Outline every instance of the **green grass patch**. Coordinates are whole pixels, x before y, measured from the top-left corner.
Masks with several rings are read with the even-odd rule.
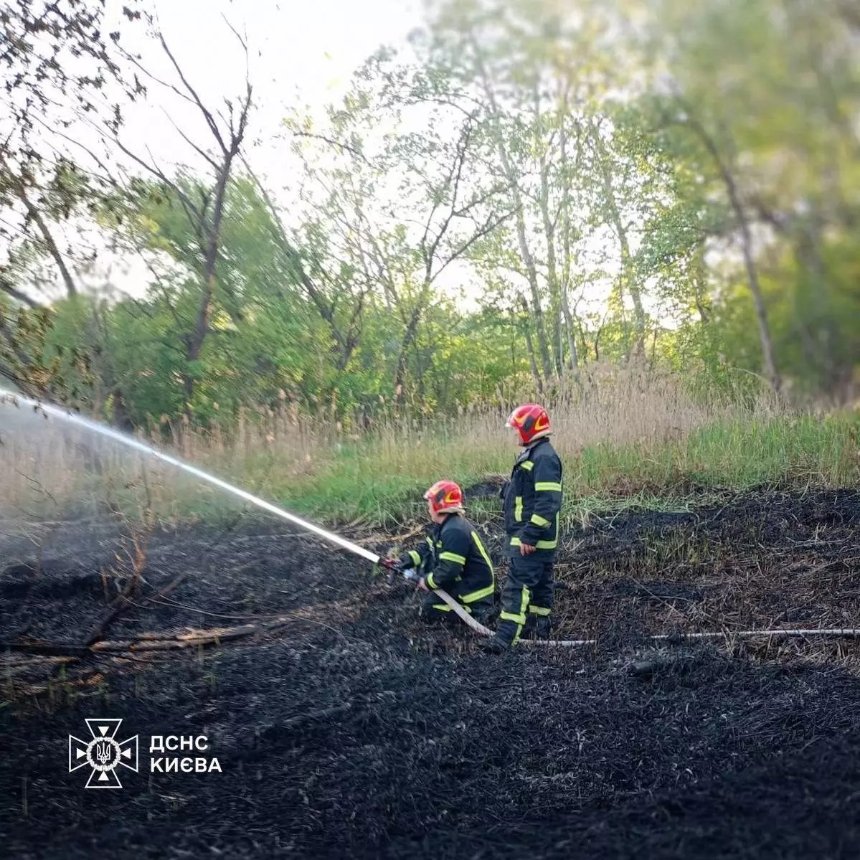
[[[824,416],[762,417],[712,422],[675,439],[628,444],[604,442],[580,447],[570,432],[553,438],[565,465],[565,519],[568,525],[586,525],[594,515],[609,516],[626,509],[684,511],[696,506],[721,503],[728,494],[760,486],[787,487],[860,487],[860,412]],[[505,431],[469,434],[460,429],[422,430],[405,426],[345,443],[317,444],[289,462],[283,449],[254,446],[225,455],[214,451],[199,451],[196,458],[200,467],[292,512],[321,523],[342,524],[359,520],[382,529],[425,518],[424,490],[436,480],[450,477],[467,489],[494,476],[507,476],[518,451]],[[210,523],[229,522],[239,516],[245,503],[197,480],[154,465],[143,470],[131,464],[99,474],[68,465],[63,473],[75,474],[60,498],[57,481],[48,476],[35,483],[18,510],[34,516],[42,509],[49,520],[67,504],[86,512],[117,508],[136,520],[149,508],[160,521],[202,520]],[[470,515],[482,521],[498,518],[501,504],[492,492],[485,498],[466,499]],[[51,489],[50,495],[37,489],[43,485]]]
[[[569,493],[588,496],[593,494],[615,496],[645,489],[674,496],[692,486],[699,488],[717,487],[738,490],[764,485],[797,486],[856,486],[860,481],[860,458],[857,453],[860,434],[860,416],[845,414],[820,418],[811,416],[726,422],[698,429],[682,440],[644,446],[613,447],[608,445],[591,446],[567,464],[566,486]]]
[[[443,437],[437,438],[404,438],[402,450],[393,450],[390,441],[371,440],[341,450],[318,471],[275,490],[277,497],[291,509],[335,522],[363,519],[381,525],[401,523],[427,513],[422,496],[427,487],[441,478],[450,478],[465,487],[486,480],[487,476],[506,474],[516,453],[515,449],[482,450],[468,445],[468,440]]]
[[[616,511],[631,507],[659,510],[685,510],[708,501],[709,491],[742,490],[765,485],[800,488],[809,486],[839,487],[860,485],[860,415],[848,413],[824,417],[808,416],[725,422],[696,430],[684,439],[624,447],[600,444],[571,453],[559,445],[565,466],[566,519],[583,522],[595,511]],[[518,451],[505,445],[478,447],[465,436],[427,434],[419,437],[403,436],[400,446],[391,440],[369,439],[336,451],[317,469],[283,486],[272,469],[257,484],[261,492],[298,512],[334,523],[360,519],[384,526],[424,516],[423,490],[440,477],[450,477],[466,487],[485,480],[489,475],[506,475]],[[473,513],[488,515],[499,506],[490,498],[472,506]]]

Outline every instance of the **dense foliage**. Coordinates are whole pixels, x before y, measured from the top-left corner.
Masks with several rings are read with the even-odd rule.
[[[285,405],[348,422],[368,420],[381,409],[413,414],[454,413],[463,406],[575,386],[597,361],[669,366],[707,389],[757,383],[844,401],[856,396],[860,351],[860,21],[842,0],[710,0],[696,5],[675,0],[581,0],[574,8],[542,0],[435,0],[409,51],[382,50],[359,69],[345,98],[314,118],[295,108],[285,119],[284,160],[294,166],[291,186],[280,190],[252,170],[253,152],[245,130],[254,123],[252,89],[218,109],[205,106],[162,41],[188,99],[212,132],[208,145],[185,138],[198,161],[169,171],[121,143],[119,112],[101,128],[115,160],[36,158],[30,148],[1,153],[0,196],[4,224],[19,219],[22,238],[11,241],[0,279],[0,372],[24,388],[78,401],[117,423],[133,426],[185,417],[208,423],[229,420],[242,405]],[[100,272],[98,258],[81,259],[51,237],[87,222],[114,255],[146,261],[149,287],[140,297],[81,288],[82,276]],[[98,17],[73,24],[77,3],[69,6],[65,27],[42,33],[36,46],[85,36]],[[25,41],[18,52],[2,56],[10,83],[35,66]],[[100,74],[129,97],[128,76],[99,48]],[[93,82],[65,75],[69,111],[88,112],[78,95]],[[28,26],[26,3],[7,12],[4,27]],[[45,282],[66,284],[61,300],[44,291]]]

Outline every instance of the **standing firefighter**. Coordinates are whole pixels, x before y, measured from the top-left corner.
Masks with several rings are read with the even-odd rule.
[[[397,566],[402,570],[414,568],[420,576],[417,588],[430,592],[421,605],[420,616],[428,620],[449,618],[451,609],[443,600],[433,593],[438,588],[443,589],[462,604],[465,610],[480,620],[485,620],[492,611],[495,585],[493,568],[488,554],[476,530],[464,516],[462,489],[454,481],[442,480],[432,485],[424,495],[433,525],[424,543],[404,554],[398,560]]]
[[[505,425],[515,429],[523,449],[515,462],[510,480],[503,489],[504,524],[508,539],[509,574],[502,595],[502,609],[496,634],[481,644],[489,651],[505,651],[523,635],[549,639],[551,627],[550,615],[553,603],[553,565],[559,537],[559,525],[562,500],[562,467],[560,459],[547,437],[551,433],[549,417],[544,407],[534,404],[526,404],[514,409]]]

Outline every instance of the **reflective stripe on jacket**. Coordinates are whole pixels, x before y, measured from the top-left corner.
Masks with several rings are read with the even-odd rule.
[[[510,479],[504,490],[504,519],[505,531],[510,537],[509,546],[516,547],[524,543],[535,546],[539,550],[555,550],[558,544],[561,505],[562,501],[562,463],[548,439],[543,438],[523,450],[515,462]]]
[[[457,583],[460,602],[469,603],[492,596],[495,588],[494,572],[489,555],[478,533],[469,521],[459,514],[449,514],[441,524],[434,524],[424,543],[400,557],[400,563],[412,565],[423,576],[428,587],[432,589],[440,588],[447,589]]]

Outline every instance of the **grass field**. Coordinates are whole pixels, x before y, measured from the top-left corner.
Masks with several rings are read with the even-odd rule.
[[[633,376],[614,379],[577,398],[566,397],[552,407],[553,439],[565,465],[565,515],[581,521],[590,511],[632,506],[676,509],[709,493],[765,486],[838,488],[860,485],[860,411],[798,412],[764,399],[751,404],[697,402],[672,378],[644,380]],[[449,420],[425,424],[388,418],[362,434],[344,432],[339,426],[267,410],[243,413],[230,433],[181,428],[167,441],[153,443],[258,495],[328,523],[360,521],[382,527],[423,516],[422,491],[438,478],[452,478],[466,488],[507,474],[517,453],[514,435],[504,427],[506,408],[466,413]],[[51,513],[67,506],[120,508],[132,516],[148,510],[160,518],[213,518],[236,507],[219,491],[175,474],[174,470],[87,434],[72,434],[57,421],[17,413],[3,425],[0,465],[6,477],[0,490],[0,506],[10,511]],[[471,512],[478,517],[493,505],[483,500]]]

